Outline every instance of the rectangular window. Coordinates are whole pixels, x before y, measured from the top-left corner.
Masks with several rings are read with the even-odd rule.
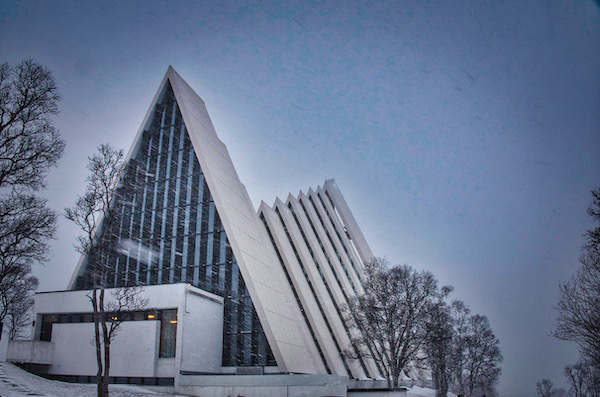
[[[42,318],[42,322],[40,332],[40,340],[49,342],[51,341],[52,331],[52,324],[58,320],[58,316],[54,315],[43,315]]]
[[[161,314],[160,343],[160,350],[159,357],[164,358],[175,357],[175,356],[177,325],[177,310],[164,310]]]

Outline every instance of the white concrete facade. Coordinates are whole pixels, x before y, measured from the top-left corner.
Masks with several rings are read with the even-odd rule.
[[[167,284],[144,287],[141,295],[148,301],[143,310],[152,311],[167,309],[177,309],[177,322],[175,358],[159,358],[160,336],[160,321],[153,320],[133,321],[122,321],[111,347],[111,376],[155,378],[174,378],[180,371],[221,372],[222,321],[223,317],[223,298],[186,284]],[[51,341],[45,342],[37,340],[30,342],[14,342],[9,345],[7,360],[15,362],[38,364],[49,364],[48,373],[52,375],[93,376],[97,370],[95,353],[93,323],[88,322],[52,323]],[[38,340],[43,316],[50,314],[83,314],[92,312],[92,307],[86,291],[59,291],[35,294],[36,332]],[[112,298],[112,289],[106,289],[107,304]],[[135,365],[131,365],[131,358],[135,357]]]

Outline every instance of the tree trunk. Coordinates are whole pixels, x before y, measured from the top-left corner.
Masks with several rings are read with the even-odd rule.
[[[108,396],[109,388],[109,384],[110,362],[110,341],[105,341],[104,346],[104,356],[105,354],[104,367],[103,387],[105,395],[106,396]]]
[[[439,374],[443,371],[439,371],[440,373],[435,374],[432,376],[435,389],[435,396],[438,397],[447,397],[448,387],[447,381],[446,380],[443,375]]]
[[[103,370],[102,355],[100,335],[100,321],[98,309],[97,289],[93,289],[91,298],[93,309],[94,323],[95,345],[96,349],[97,371],[96,384],[97,382],[97,397],[104,397],[102,375]]]
[[[102,379],[103,396],[108,396],[109,394],[108,386],[109,382],[110,358],[110,336],[108,332],[107,325],[107,316],[105,312],[104,297],[105,288],[101,288],[100,293],[100,301],[101,323],[103,336],[104,352],[104,373]]]
[[[396,389],[398,386],[399,378],[400,374],[398,371],[394,370],[393,372],[392,370],[392,381],[390,386],[392,389]]]
[[[436,390],[436,397],[447,397],[448,389],[448,385],[446,381],[442,380],[441,380]]]

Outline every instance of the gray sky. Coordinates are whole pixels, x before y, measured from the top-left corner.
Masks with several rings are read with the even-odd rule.
[[[49,179],[47,194],[52,207],[61,211],[83,190],[86,158],[104,141],[127,150],[167,67],[171,63],[205,101],[219,135],[226,145],[255,205],[323,182],[328,177],[335,177],[376,255],[387,257],[392,262],[430,270],[475,311],[487,315],[501,342],[504,359],[500,389],[502,396],[533,396],[537,379],[547,377],[563,383],[562,367],[578,358],[573,346],[548,336],[553,328],[559,283],[569,278],[575,269],[584,231],[592,225],[585,211],[590,201],[589,191],[600,183],[600,12],[597,2],[583,1],[505,1],[368,3],[324,2],[221,4],[217,2],[4,2],[0,9],[0,60],[14,64],[29,56],[53,70],[63,98],[56,122],[67,143],[66,154]],[[36,271],[41,280],[41,290],[64,289],[78,258],[72,247],[78,230],[61,219],[50,262]]]

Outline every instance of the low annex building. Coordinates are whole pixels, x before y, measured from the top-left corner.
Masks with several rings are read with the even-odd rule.
[[[144,169],[144,176],[115,205],[123,218],[110,232],[117,237],[110,261],[109,289],[141,284],[148,303],[142,310],[127,312],[112,348],[111,381],[119,383],[174,384],[178,392],[195,395],[226,396],[288,396],[405,395],[403,390],[388,392],[379,390],[384,383],[378,363],[352,342],[355,331],[345,323],[342,309],[349,298],[361,293],[364,265],[374,256],[335,181],[275,201],[271,207],[262,201],[257,212],[235,170],[225,145],[219,140],[201,97],[169,66],[126,158],[130,168]],[[86,295],[91,287],[93,270],[82,256],[66,291],[37,293],[35,297],[35,324],[33,340],[9,343],[7,357],[51,378],[73,381],[93,381],[96,371],[91,308]]]

